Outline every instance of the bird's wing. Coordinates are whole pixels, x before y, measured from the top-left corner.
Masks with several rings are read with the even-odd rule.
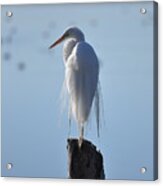
[[[72,113],[74,117],[78,123],[84,123],[87,121],[91,108],[94,96],[97,88],[99,71],[99,66],[97,57],[93,49],[88,43],[84,42],[79,42],[74,48],[66,64],[66,76],[65,78],[68,91],[70,97],[70,101],[72,110]]]

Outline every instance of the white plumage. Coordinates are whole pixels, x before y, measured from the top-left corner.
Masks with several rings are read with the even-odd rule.
[[[98,94],[97,90],[99,74],[99,65],[97,57],[94,50],[91,45],[86,42],[84,35],[81,30],[75,27],[71,27],[65,31],[61,38],[60,38],[53,44],[49,47],[51,48],[55,46],[62,41],[65,40],[67,41],[64,43],[63,52],[63,56],[65,67],[65,80],[68,92],[70,105],[70,112],[80,127],[80,142],[82,143],[84,132],[84,125],[87,121],[90,113],[94,97],[96,98],[96,103],[98,100]]]

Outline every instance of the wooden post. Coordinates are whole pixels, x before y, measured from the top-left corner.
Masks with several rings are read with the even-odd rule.
[[[67,148],[68,150],[69,168],[69,178],[74,179],[105,179],[103,164],[103,159],[102,154],[98,151],[96,150],[96,146],[94,145],[90,142],[86,140],[83,140],[81,147],[79,149],[78,140],[79,139],[68,139],[68,144]]]

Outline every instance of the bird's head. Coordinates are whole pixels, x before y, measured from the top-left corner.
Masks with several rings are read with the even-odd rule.
[[[84,41],[84,35],[80,29],[76,27],[71,27],[67,29],[66,30],[62,36],[52,44],[49,48],[50,49],[54,47],[58,44],[67,39],[72,38],[76,39],[78,41]]]

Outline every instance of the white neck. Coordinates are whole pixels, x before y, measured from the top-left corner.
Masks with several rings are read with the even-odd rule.
[[[75,46],[79,41],[75,39],[71,39],[73,38],[69,39],[66,41],[65,42],[63,48],[63,59],[65,63],[66,63],[66,62],[68,58],[71,54],[73,49]]]

